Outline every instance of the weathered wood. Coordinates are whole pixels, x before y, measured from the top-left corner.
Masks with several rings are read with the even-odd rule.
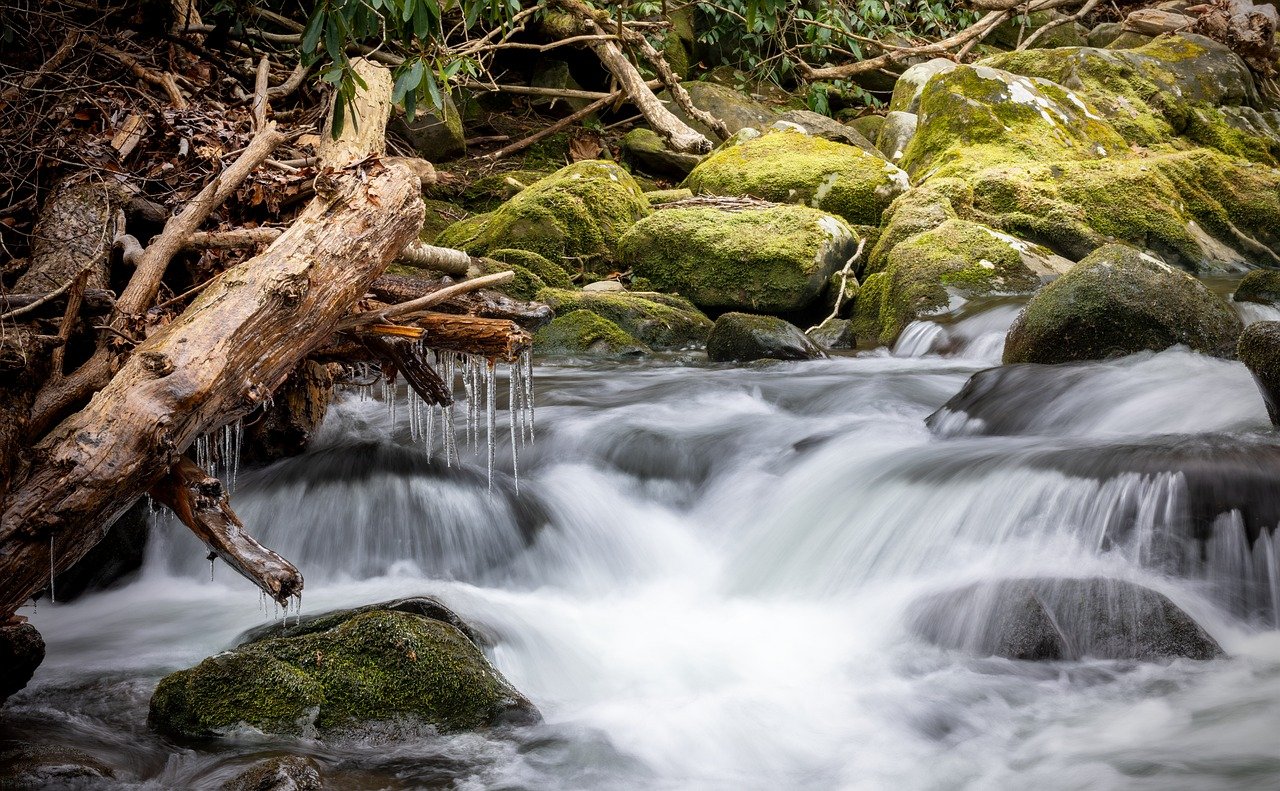
[[[245,421],[240,464],[263,464],[302,453],[314,438],[334,397],[335,368],[313,360],[304,360],[289,376],[284,384],[275,391],[270,404],[263,413]]]
[[[303,577],[296,567],[275,552],[261,545],[245,531],[243,524],[231,508],[225,489],[220,480],[207,473],[188,458],[180,457],[173,467],[151,487],[151,495],[171,509],[186,526],[219,558],[238,573],[251,581],[276,601],[283,604],[303,589]]]
[[[14,285],[16,292],[47,292],[66,285],[85,269],[90,271],[87,287],[91,289],[107,288],[109,258],[116,232],[117,210],[127,203],[128,195],[118,183],[111,181],[82,181],[78,182],[63,182],[46,201],[33,231],[30,266]]]
[[[475,355],[512,362],[532,346],[532,336],[513,322],[509,321],[439,313],[429,313],[415,318],[413,326],[375,324],[360,329],[361,336],[379,335],[420,340],[430,349]]]
[[[219,276],[181,316],[143,342],[104,389],[82,410],[65,420],[35,447],[36,466],[8,499],[0,527],[0,614],[11,613],[43,585],[52,557],[54,568],[66,568],[101,538],[110,522],[169,470],[195,438],[257,407],[309,352],[321,346],[344,315],[421,225],[423,210],[416,177],[405,168],[373,162],[360,169],[335,173],[324,191],[268,250]]]
[[[1255,4],[1250,0],[1215,0],[1198,8],[1201,12],[1194,30],[1229,46],[1255,70],[1264,75],[1271,75],[1276,69],[1274,52],[1276,31],[1280,23],[1280,16],[1275,5],[1268,3]]]
[[[382,362],[384,375],[389,375],[394,372],[403,375],[410,387],[428,404],[446,406],[453,403],[452,390],[417,350],[415,344],[409,340],[370,333],[361,338],[370,352]]]
[[[391,109],[392,78],[389,70],[363,58],[356,58],[351,61],[352,69],[368,88],[361,90],[362,100],[345,110],[341,136],[335,138],[333,134],[335,113],[331,112],[327,118],[321,137],[318,151],[320,158],[327,166],[337,168],[362,160],[370,156],[381,156],[386,153],[385,130]]]
[[[402,316],[407,318],[446,301],[455,296],[512,280],[515,272],[507,271],[482,276],[450,285],[406,302],[360,313],[343,319],[338,326],[338,330],[349,330],[364,325],[386,321],[393,317]]]
[[[1146,35],[1156,36],[1167,33],[1190,29],[1197,21],[1194,17],[1168,10],[1155,8],[1136,10],[1127,15],[1123,23],[1123,30]]]
[[[432,308],[436,312],[458,314],[513,321],[528,330],[535,331],[551,321],[554,317],[553,311],[545,304],[514,299],[502,293],[484,289],[460,294],[456,294]],[[383,275],[377,279],[371,287],[370,292],[381,301],[389,305],[413,300],[452,284],[452,280],[409,277],[399,275]]]
[[[70,289],[69,285],[54,292],[0,294],[0,314],[31,307],[30,315],[40,316],[55,312],[65,303]],[[113,292],[103,289],[86,289],[82,296],[82,310],[89,315],[100,315],[111,312],[114,307],[115,301]]]

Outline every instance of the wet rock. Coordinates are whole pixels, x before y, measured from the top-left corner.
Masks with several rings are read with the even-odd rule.
[[[868,153],[859,148],[792,131],[775,131],[733,145],[727,144],[706,157],[688,177],[684,185],[697,194],[732,196],[749,196],[781,203],[801,203],[841,217],[853,224],[879,225],[882,212],[895,197],[908,189],[909,183],[905,173],[879,156]]]
[[[880,151],[871,141],[855,128],[824,115],[808,110],[790,110],[778,116],[778,121],[799,126],[807,134],[835,142],[854,146],[874,155],[879,155]]]
[[[1244,329],[1239,339],[1237,350],[1238,357],[1249,369],[1258,385],[1273,425],[1280,426],[1280,322],[1257,322]]]
[[[681,294],[703,309],[791,312],[808,307],[821,295],[831,274],[842,268],[857,246],[854,231],[844,220],[805,206],[760,204],[737,207],[701,206],[675,206],[660,210],[641,221],[624,235],[618,248],[637,276],[647,279],[656,290]]]
[[[910,616],[912,628],[924,639],[945,648],[961,650],[980,656],[996,656],[1025,661],[1078,660],[1087,657],[1118,660],[1157,661],[1181,658],[1204,660],[1223,656],[1222,648],[1193,619],[1163,595],[1131,582],[1095,578],[1032,578],[985,582],[928,597],[916,603]]]
[[[617,164],[604,161],[586,160],[572,164],[528,186],[491,213],[470,218],[447,228],[438,238],[437,244],[462,249],[473,255],[486,255],[491,249],[515,248],[536,252],[554,262],[570,259],[578,264],[589,265],[614,261],[618,238],[634,223],[652,212],[637,182]]]
[[[692,171],[703,157],[699,155],[671,151],[659,135],[647,128],[638,128],[626,134],[619,143],[624,153],[638,168],[649,173],[682,178]]]
[[[541,354],[567,356],[625,357],[648,354],[650,349],[613,322],[589,310],[579,309],[558,316],[548,325],[536,333],[534,339],[534,349]]]
[[[260,761],[224,785],[222,791],[320,791],[323,787],[319,772],[314,762],[307,758],[299,756],[281,756]]]
[[[915,114],[895,111],[891,111],[885,115],[885,121],[881,128],[877,143],[878,148],[889,161],[898,162],[902,157],[917,129],[918,118]]]
[[[820,349],[849,349],[854,347],[856,339],[852,330],[852,322],[847,319],[834,318],[826,321],[819,326],[806,332],[808,336]]]
[[[355,729],[379,721],[408,717],[446,732],[481,729],[504,724],[526,724],[540,719],[535,707],[490,666],[475,643],[453,623],[412,612],[378,607],[349,613],[323,615],[278,637],[266,637],[209,658],[195,667],[169,675],[160,682],[151,700],[149,723],[155,730],[173,737],[198,738],[219,736],[246,726],[268,733],[289,734]]]
[[[1094,252],[1033,297],[1008,332],[1004,356],[1005,363],[1031,362],[1053,363],[1106,358],[1147,350],[1158,351],[1181,343],[1206,354],[1230,355],[1243,326],[1231,307],[1193,277],[1148,254],[1124,245],[1109,245]]]
[[[1237,286],[1232,298],[1235,302],[1251,302],[1261,304],[1280,304],[1280,270],[1255,270],[1246,274]]]
[[[620,291],[546,289],[538,294],[538,300],[550,306],[559,314],[567,314],[580,310],[587,310],[613,323],[634,339],[653,349],[678,349],[703,345],[713,323],[690,302],[680,297],[649,292],[627,292],[618,284]]]
[[[105,781],[114,779],[115,773],[108,765],[88,754],[71,748],[48,745],[26,745],[0,752],[0,788],[11,789],[86,789],[103,787]]]
[[[45,656],[45,645],[42,637],[35,627],[28,623],[21,623],[0,626],[0,704],[11,695],[25,687]]]
[[[794,360],[820,358],[826,355],[800,329],[785,321],[775,317],[732,312],[722,315],[717,319],[707,340],[707,357],[714,362],[744,362],[762,359]]]

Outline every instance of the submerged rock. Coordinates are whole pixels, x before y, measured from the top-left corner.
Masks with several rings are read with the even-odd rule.
[[[453,623],[411,612],[379,607],[318,617],[294,631],[253,641],[207,659],[195,667],[169,675],[160,682],[150,703],[149,725],[168,736],[194,738],[221,736],[246,726],[268,733],[301,734],[361,727],[371,722],[401,718],[415,719],[447,732],[533,722],[539,718],[537,710],[488,663],[476,644]]]
[[[321,791],[323,786],[319,772],[314,762],[301,756],[281,756],[260,761],[224,785],[223,791]]]
[[[1273,425],[1280,426],[1280,322],[1257,322],[1244,329],[1238,341],[1237,352],[1239,358],[1249,369],[1258,385]]]
[[[115,773],[107,764],[80,750],[59,746],[31,744],[0,752],[0,788],[42,790],[48,789],[99,788],[105,786],[104,781],[115,779]]]
[[[558,316],[548,325],[534,335],[534,349],[541,354],[572,356],[583,355],[613,357],[633,356],[649,353],[650,349],[613,322],[589,310],[577,309]]]
[[[575,266],[614,261],[619,237],[634,223],[651,212],[648,201],[631,175],[613,162],[589,160],[570,165],[524,189],[492,212],[468,218],[445,229],[437,239],[438,244],[462,249],[473,255],[485,255],[491,250],[514,248],[536,252],[554,262],[571,259]]]
[[[1008,332],[1004,354],[1004,363],[1038,362],[1049,363],[1103,359],[1144,350],[1158,351],[1180,343],[1207,354],[1230,355],[1243,324],[1231,307],[1193,277],[1148,254],[1124,245],[1109,245],[1094,252],[1032,298]]]
[[[45,644],[42,637],[35,627],[28,623],[20,623],[0,626],[0,675],[0,703],[4,702],[8,697],[24,688],[45,657]]]
[[[855,147],[794,131],[773,131],[755,138],[725,145],[705,158],[689,176],[684,185],[697,194],[732,196],[748,196],[781,203],[801,203],[841,217],[853,224],[879,225],[883,211],[894,198],[910,187],[906,173],[879,156]]]
[[[842,219],[812,208],[793,205],[754,204],[737,207],[698,205],[667,207],[637,223],[620,241],[620,254],[638,276],[646,279],[658,290],[679,293],[701,308],[771,312],[792,312],[808,307],[821,295],[831,274],[843,267],[856,248],[855,231]]]
[[[717,319],[707,340],[707,357],[714,362],[744,362],[762,359],[794,360],[819,358],[825,356],[821,349],[797,327],[776,317],[731,312],[722,315]]]
[[[1182,658],[1205,660],[1222,656],[1222,648],[1193,619],[1163,595],[1130,582],[1097,578],[1032,578],[985,582],[918,600],[909,616],[914,631],[924,639],[945,648],[961,650],[980,656],[996,656],[1025,661],[1077,660],[1087,657],[1102,659],[1154,661]]]
[[[612,322],[633,338],[654,349],[676,349],[703,345],[713,323],[690,302],[679,297],[646,292],[604,291],[577,291],[558,289],[545,289],[537,295],[538,301],[550,305],[559,315],[581,310],[586,310]]]

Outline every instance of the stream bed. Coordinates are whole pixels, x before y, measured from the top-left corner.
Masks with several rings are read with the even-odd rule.
[[[897,349],[808,362],[715,366],[676,357],[647,362],[538,366],[535,442],[520,447],[518,495],[502,397],[492,490],[487,479],[485,442],[450,468],[415,439],[403,406],[393,421],[384,402],[347,393],[334,407],[310,452],[261,470],[240,470],[232,503],[256,537],[296,563],[307,578],[303,613],[421,594],[438,596],[494,642],[489,659],[543,711],[542,725],[444,737],[402,724],[344,739],[280,739],[242,732],[216,745],[173,745],[146,730],[147,701],[159,677],[231,646],[239,633],[274,617],[249,583],[216,564],[181,526],[157,518],[146,565],[136,582],[65,605],[23,608],[48,641],[48,657],[29,687],[10,701],[0,736],[76,747],[113,768],[112,788],[216,788],[256,759],[286,752],[314,756],[329,788],[346,789],[1196,789],[1280,789],[1280,576],[1273,533],[1280,514],[1274,476],[1280,445],[1245,367],[1175,349],[1018,377],[1016,368],[989,375],[981,390],[942,409],[975,373],[998,363],[1002,330],[1017,312],[1001,306],[963,326],[910,328]],[[1125,579],[1159,591],[1196,619],[1228,654],[1215,660],[1018,662],[934,648],[908,627],[912,602],[977,581],[1059,576]]]

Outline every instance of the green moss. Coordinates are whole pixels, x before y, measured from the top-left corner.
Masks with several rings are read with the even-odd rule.
[[[529,186],[553,173],[554,169],[547,170],[518,170],[504,171],[486,174],[475,179],[465,187],[462,193],[462,203],[474,211],[483,212],[491,211]]]
[[[953,205],[959,204],[967,216],[972,210],[973,192],[967,183],[959,179],[936,178],[897,197],[886,212],[886,222],[874,247],[870,248],[863,271],[868,274],[883,270],[887,263],[888,255],[897,244],[918,233],[937,227],[949,219],[956,219],[959,215]]]
[[[419,240],[427,244],[434,244],[437,237],[444,229],[466,217],[467,212],[457,205],[443,201],[431,199],[424,199],[425,211],[425,217],[422,229],[419,235]]]
[[[618,357],[646,353],[650,351],[616,324],[588,310],[577,310],[556,317],[550,324],[537,332],[534,339],[534,348],[541,354],[574,356],[585,355]]]
[[[622,292],[596,292],[555,289],[545,289],[536,295],[537,301],[547,304],[558,314],[566,314],[581,310],[589,311],[608,320],[639,341],[655,349],[672,348],[684,348],[703,344],[712,325],[711,321],[691,303],[679,297],[657,294],[641,294]]]
[[[471,218],[447,229],[439,238],[474,255],[483,255],[494,249],[523,249],[536,252],[555,262],[566,262],[566,267],[606,265],[614,260],[618,238],[637,220],[648,215],[651,210],[638,185],[626,171],[614,163],[601,161],[582,161],[566,167],[547,177],[530,185],[481,220]]]
[[[665,203],[669,203],[687,199],[693,197],[692,191],[684,188],[679,188],[675,189],[659,190],[644,193],[651,206],[657,206]]]
[[[937,227],[917,234],[895,246],[888,257],[884,286],[879,286],[880,304],[876,313],[879,321],[878,341],[890,346],[907,324],[918,318],[947,310],[953,290],[966,297],[999,293],[1019,293],[1032,291],[1040,285],[1040,280],[1023,262],[1022,256],[1009,240],[976,223],[957,219],[949,219]]]
[[[1100,248],[1033,297],[1008,333],[1004,357],[1006,363],[1030,362],[1051,363],[1099,359],[1146,350],[1161,350],[1179,343],[1210,354],[1229,354],[1241,330],[1241,321],[1230,306],[1189,275],[1129,246],[1110,245]]]
[[[527,713],[533,708],[490,667],[477,647],[453,625],[403,612],[376,611],[359,614],[328,630],[293,637],[263,640],[208,659],[196,667],[170,675],[161,681],[151,702],[150,725],[167,734],[194,737],[212,736],[245,724],[270,733],[299,734],[312,722],[320,731],[397,717],[416,717],[445,731],[476,729],[500,722],[517,710]]]
[[[490,252],[488,257],[500,261],[525,268],[543,281],[548,287],[569,289],[573,287],[573,282],[568,272],[561,266],[550,261],[545,257],[531,251],[514,249],[498,249]]]
[[[850,331],[859,345],[875,346],[880,344],[881,325],[880,312],[889,286],[889,276],[884,272],[876,272],[863,280],[855,303],[851,323]]]
[[[1272,269],[1259,269],[1247,273],[1238,284],[1233,296],[1233,300],[1239,302],[1252,302],[1262,304],[1280,304],[1280,271]]]
[[[681,293],[703,308],[741,309],[765,312],[785,312],[803,309],[819,296],[830,274],[847,260],[856,245],[852,229],[838,218],[804,206],[778,205],[732,212],[710,206],[678,207],[661,210],[636,224],[620,241],[620,253],[636,274],[664,291]]]
[[[883,211],[895,197],[908,188],[907,175],[893,165],[858,148],[793,131],[777,131],[719,149],[704,159],[690,174],[684,185],[699,194],[726,195],[747,195],[772,201],[802,203],[842,217],[852,223],[878,225]]]
[[[885,118],[883,115],[865,114],[843,121],[865,137],[868,140],[874,140],[878,138],[880,129],[884,124]]]
[[[446,247],[465,249],[483,235],[492,217],[492,212],[470,216],[449,225],[436,236],[435,244]]]
[[[546,288],[548,283],[525,267],[517,264],[513,264],[489,258],[474,259],[480,274],[490,274],[499,272],[510,271],[514,273],[513,279],[496,287],[495,290],[515,299],[527,301],[534,300],[538,292]]]

